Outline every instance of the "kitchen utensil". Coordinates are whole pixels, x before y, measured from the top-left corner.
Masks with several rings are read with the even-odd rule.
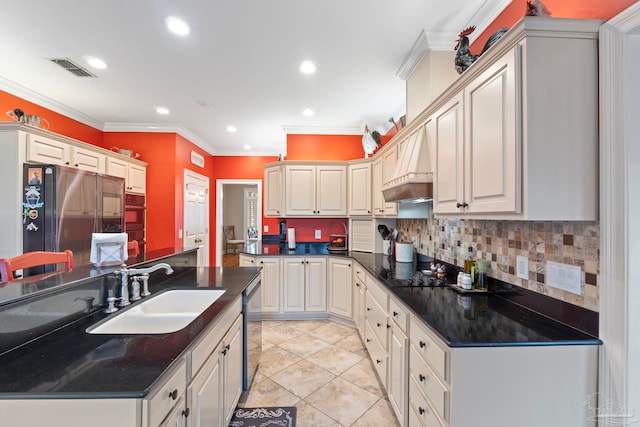
[[[398,231],[397,229],[393,229],[391,233],[391,239],[395,241],[396,241],[398,236]]]
[[[386,225],[381,224],[379,225],[378,226],[378,232],[379,232],[383,239],[387,240],[390,234],[390,231]]]

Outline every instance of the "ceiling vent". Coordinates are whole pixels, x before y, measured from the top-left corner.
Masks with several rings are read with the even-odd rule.
[[[75,63],[68,58],[54,58],[50,61],[60,66],[71,73],[78,77],[97,77],[97,76],[88,71],[84,68]]]

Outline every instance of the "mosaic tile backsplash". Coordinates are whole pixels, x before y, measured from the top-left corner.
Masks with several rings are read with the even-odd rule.
[[[468,247],[472,246],[472,258],[486,260],[489,267],[488,275],[506,282],[576,305],[598,312],[599,241],[600,237],[598,222],[543,222],[442,219],[410,219],[398,220],[397,225],[403,240],[411,241],[411,236],[419,236],[419,253],[437,258],[460,267],[464,267],[464,260],[468,258]],[[546,285],[546,263],[549,261],[572,265],[581,267],[582,275],[581,296]],[[527,256],[529,260],[529,275],[528,280],[516,278],[516,256]]]

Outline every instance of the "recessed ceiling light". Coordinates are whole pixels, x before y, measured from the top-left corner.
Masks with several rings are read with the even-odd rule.
[[[246,150],[250,150],[252,147],[249,145],[245,145],[242,147]]]
[[[163,115],[168,115],[170,112],[167,108],[163,107],[156,107],[155,109],[158,114]]]
[[[105,62],[99,58],[92,56],[85,56],[86,61],[91,67],[99,69],[105,69],[108,67],[107,66],[106,62]]]
[[[173,33],[177,35],[183,36],[188,34],[190,30],[188,25],[182,20],[176,17],[170,16],[165,19],[165,23],[168,29]]]
[[[310,108],[305,108],[302,112],[303,115],[309,117],[314,115],[315,114],[313,110]]]
[[[301,73],[306,74],[314,74],[316,70],[316,66],[312,61],[306,60],[300,64],[300,65],[299,69]]]
[[[234,133],[238,130],[237,129],[235,126],[229,125],[230,126],[226,126],[228,127],[226,128],[229,133]]]

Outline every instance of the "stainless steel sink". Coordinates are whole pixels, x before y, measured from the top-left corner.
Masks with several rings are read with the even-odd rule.
[[[184,328],[225,293],[225,289],[199,289],[195,290],[173,290],[158,294],[124,311],[115,314],[105,322],[89,327],[86,332],[94,334],[161,334],[174,332]]]

